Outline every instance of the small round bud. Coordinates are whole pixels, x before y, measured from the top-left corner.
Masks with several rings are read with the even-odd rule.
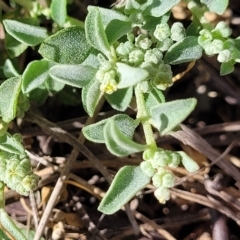
[[[144,151],[142,156],[144,160],[149,160],[153,158],[156,151],[156,149],[153,149],[149,148]]]
[[[166,23],[161,23],[157,25],[155,30],[153,34],[155,38],[159,40],[159,41],[163,41],[170,36],[171,32],[170,31],[169,25]]]
[[[218,56],[217,59],[218,61],[222,63],[227,62],[231,60],[231,51],[227,49],[226,49],[222,51],[221,51]]]
[[[150,48],[152,44],[152,41],[147,37],[148,36],[144,34],[140,34],[135,40],[135,45],[140,48],[144,50],[146,50]]]
[[[218,23],[212,32],[214,38],[217,37],[221,37],[225,38],[229,37],[232,33],[232,31],[229,27],[226,22],[222,21]]]
[[[144,61],[147,62],[151,62],[155,64],[159,64],[162,60],[163,56],[162,52],[159,49],[155,48],[153,49],[147,50],[144,56]]]
[[[154,192],[155,197],[159,200],[160,203],[165,204],[167,200],[169,200],[171,196],[170,193],[169,189],[165,187],[162,186],[162,187],[157,188]]]
[[[181,158],[178,153],[174,152],[171,152],[170,155],[170,161],[168,165],[170,167],[174,168],[178,167],[179,163],[180,165],[181,159]]]
[[[141,162],[140,166],[142,170],[147,176],[151,177],[155,174],[156,170],[157,169],[154,169],[149,161],[144,161],[142,162]]]
[[[173,23],[173,24],[171,28],[171,39],[174,41],[179,41],[183,39],[183,37],[184,39],[186,35],[185,30],[183,24],[180,22],[177,22]]]
[[[173,43],[172,39],[168,38],[166,38],[166,39],[162,41],[157,43],[157,49],[158,47],[160,51],[163,52],[167,51],[173,44]]]
[[[124,57],[128,55],[134,48],[134,44],[131,42],[128,41],[124,43],[120,43],[118,47],[117,46],[116,51],[117,55]]]
[[[144,60],[144,52],[140,49],[136,49],[132,50],[129,54],[129,62],[132,64],[137,65],[141,64]]]
[[[170,158],[168,153],[165,151],[160,151],[162,150],[155,152],[154,157],[150,160],[152,164],[153,167],[155,168],[164,167],[168,165],[169,161]]]
[[[167,187],[165,188],[170,188],[174,186],[175,184],[175,178],[173,174],[169,172],[170,173],[166,173],[163,177],[162,175],[162,186]]]
[[[103,92],[108,93],[106,94],[111,94],[116,91],[117,91],[117,81],[116,83],[115,79],[107,79],[109,80],[104,80],[100,86],[100,90]]]

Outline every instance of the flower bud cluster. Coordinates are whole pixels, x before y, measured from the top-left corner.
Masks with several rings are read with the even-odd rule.
[[[22,118],[25,116],[25,112],[27,112],[28,111],[30,107],[30,103],[28,99],[24,94],[20,93],[19,97],[18,98],[18,102],[16,114],[17,117]]]
[[[148,149],[143,153],[143,157],[144,161],[139,165],[144,173],[149,176],[152,177],[152,182],[156,189],[154,193],[156,197],[161,203],[165,203],[166,201],[170,199],[170,191],[169,189],[174,186],[175,182],[175,177],[171,171],[166,169],[167,166],[172,167],[177,167],[180,163],[181,158],[179,154],[178,153],[166,150],[158,149],[157,151],[149,149]]]
[[[113,63],[109,62],[111,61],[104,61],[100,62],[100,66],[95,76],[97,80],[101,83],[100,88],[101,91],[107,93],[107,94],[111,94],[117,90],[117,73],[116,68]]]
[[[116,50],[118,61],[120,61],[135,67],[139,67],[144,69],[149,72],[149,76],[150,84],[156,86],[159,90],[164,90],[172,85],[172,73],[170,65],[164,64],[163,59],[163,54],[161,48],[157,46],[148,35],[144,34],[140,34],[135,39],[132,33],[127,35],[128,41],[119,44]],[[169,42],[170,41],[166,40],[167,46],[164,44],[160,47],[168,49],[168,44],[172,45],[173,41]],[[169,35],[166,37],[170,36],[170,28],[169,31]],[[165,41],[164,37],[162,36],[163,41]],[[157,47],[153,47],[153,43],[155,46]]]
[[[207,55],[212,56],[216,54],[218,54],[218,61],[222,63],[227,62],[228,62],[235,57],[233,57],[234,50],[235,52],[234,46],[228,38],[231,34],[231,30],[227,24],[222,21],[217,24],[213,30],[203,29],[200,31],[200,35],[198,38],[198,43],[202,46],[204,50]],[[228,46],[231,45],[231,49],[230,46]]]
[[[17,155],[8,153],[1,151],[0,154],[0,181],[2,181],[10,188],[22,195],[28,195],[30,190],[32,190],[37,187],[38,181],[38,176],[32,172],[31,167],[30,160],[26,154],[22,155]]]

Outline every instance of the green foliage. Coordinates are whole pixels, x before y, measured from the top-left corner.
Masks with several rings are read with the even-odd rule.
[[[178,4],[181,0],[127,0],[120,3],[112,10],[89,5],[85,23],[67,15],[67,4],[75,4],[65,0],[51,0],[49,8],[42,8],[37,2],[19,1],[19,5],[23,8],[20,15],[18,10],[12,14],[4,14],[2,18],[5,31],[5,50],[0,59],[3,64],[1,68],[7,79],[3,78],[0,87],[0,189],[0,200],[3,193],[4,184],[23,195],[27,195],[37,186],[38,178],[32,171],[30,161],[26,154],[19,135],[12,135],[7,132],[10,122],[16,118],[23,118],[32,103],[41,105],[48,97],[57,93],[64,99],[64,103],[75,105],[81,103],[87,114],[92,117],[101,99],[105,98],[111,108],[123,112],[130,107],[136,109],[136,119],[124,114],[117,114],[85,127],[81,130],[87,139],[96,143],[104,144],[111,153],[120,157],[143,152],[143,162],[137,167],[125,166],[117,173],[108,191],[99,206],[99,210],[109,215],[117,211],[149,183],[155,187],[154,194],[161,204],[170,199],[170,189],[175,183],[175,176],[168,168],[175,168],[182,164],[190,173],[198,170],[198,165],[183,151],[176,152],[158,148],[153,133],[153,127],[163,136],[174,130],[194,109],[197,101],[193,98],[168,101],[165,91],[174,84],[172,66],[186,62],[194,61],[202,57],[203,50],[209,57],[215,55],[220,65],[220,74],[224,75],[232,72],[236,63],[240,63],[240,38],[231,38],[232,31],[226,23],[222,21],[213,26],[203,15],[209,10],[221,15],[227,9],[228,0],[206,0],[194,1],[186,0],[187,7],[192,14],[192,21],[186,30],[180,21],[170,23],[171,9]],[[17,239],[25,239],[22,233],[9,219],[3,209],[4,203],[0,201],[0,224]],[[21,67],[16,65],[28,47],[32,54],[24,70],[18,71]],[[134,132],[138,126],[142,127],[146,143],[141,144],[134,141]],[[6,238],[0,229],[0,235]]]
[[[116,175],[108,191],[102,200],[98,208],[98,210],[106,214],[112,214],[121,209],[121,207],[125,204],[132,198],[150,182],[150,177],[144,174],[140,167],[126,166],[122,168],[121,168]]]

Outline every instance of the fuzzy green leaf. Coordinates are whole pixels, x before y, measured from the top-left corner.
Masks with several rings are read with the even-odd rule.
[[[181,151],[176,152],[181,156],[181,161],[183,165],[188,172],[193,172],[199,169],[199,167],[197,163],[190,157],[185,153],[185,152]]]
[[[202,3],[206,5],[208,9],[212,12],[214,12],[220,15],[223,14],[226,9],[227,9],[229,2],[228,0],[200,0],[201,2]]]
[[[61,65],[60,64],[54,66],[50,68],[49,74],[54,80],[59,81],[68,85],[81,88],[87,85],[93,78],[97,70],[91,66],[83,65],[65,65],[67,64]]]
[[[98,9],[100,13],[102,22],[105,29],[105,32],[109,43],[111,44],[117,40],[124,35],[125,35],[132,30],[131,22],[130,21],[127,16],[123,15],[123,14],[112,9],[100,8],[101,7],[98,8],[93,6],[89,6],[88,9]]]
[[[15,68],[11,60],[10,59],[6,59],[5,64],[4,62],[3,69],[4,75],[8,78],[15,77],[19,76],[19,74]]]
[[[83,28],[79,26],[73,26],[68,28],[67,28],[60,31],[46,39],[40,46],[39,52],[42,56],[48,60],[63,64],[79,64],[83,62],[87,57],[90,53],[92,49],[88,43],[85,36],[85,32]]]
[[[149,183],[151,178],[148,176],[144,174],[144,173],[138,165],[138,167],[132,166],[124,166],[124,167],[120,169],[113,180],[113,181],[109,189],[99,205],[98,210],[104,213],[105,214],[112,214],[116,212],[121,209],[122,205],[123,206]]]
[[[67,4],[67,0],[52,0],[50,6],[52,19],[60,26],[63,26],[64,22],[65,23],[67,16],[67,10],[66,8]]]
[[[48,37],[47,31],[45,28],[37,26],[31,25],[14,20],[9,20],[7,19],[3,21],[3,23],[7,32],[16,39],[20,42],[30,46],[34,46],[39,44],[40,43],[45,39]]]
[[[155,87],[156,88],[153,88],[150,92],[146,93],[144,93],[145,102],[146,106],[147,111],[148,110],[153,106],[160,105],[158,104],[163,103],[165,102],[165,98],[161,90],[160,90]]]
[[[125,88],[136,85],[137,83],[147,79],[149,75],[148,71],[147,71],[144,69],[130,66],[124,63],[117,62],[116,65],[117,65],[117,69],[119,76],[118,90],[119,89]]]
[[[185,62],[189,62],[200,58],[202,55],[202,48],[198,43],[198,38],[193,36],[189,36],[177,42],[169,48],[164,58],[164,62],[168,64],[177,64]]]
[[[83,87],[82,92],[82,102],[84,109],[88,114],[91,118],[93,116],[95,109],[100,99],[102,94],[100,90],[100,82],[95,78],[93,78],[87,86]]]
[[[19,155],[24,154],[24,150],[25,151],[21,143],[13,136],[8,133],[7,133],[0,137],[0,149],[6,152]]]
[[[111,105],[113,109],[120,111],[125,111],[128,107],[131,101],[133,93],[133,88],[131,87],[123,89],[116,90],[118,91],[111,93],[113,94],[105,94],[105,97],[110,105]]]
[[[29,46],[18,41],[13,37],[10,34],[6,33],[5,38],[5,44],[8,54],[10,58],[14,58],[17,57],[25,51],[28,47]]]
[[[50,65],[49,61],[43,60],[37,60],[29,63],[24,72],[22,76],[23,81],[22,84],[22,89],[23,93],[27,93],[39,87],[40,86],[49,78],[48,71],[50,67]]]
[[[153,124],[159,131],[161,135],[165,135],[166,134],[173,129],[185,119],[193,110],[197,103],[196,99],[192,98],[188,98],[188,99],[177,100],[169,102],[159,104],[159,105],[151,107],[150,109],[150,113],[153,120]]]
[[[158,17],[162,16],[169,11],[181,1],[179,0],[155,0],[151,2],[153,3],[151,4],[150,4],[144,12],[144,15],[149,15],[154,17]]]
[[[8,79],[1,84],[0,89],[0,97],[1,95],[0,102],[0,111],[2,116],[2,120],[5,122],[9,122],[15,118],[16,114],[17,106],[18,102],[18,98],[21,88],[21,76],[17,76],[19,77],[13,77]]]
[[[118,114],[110,118],[106,119],[105,119],[96,123],[83,127],[82,131],[84,135],[88,140],[99,143],[105,143],[104,134],[104,127],[109,120],[113,119],[116,125],[122,133],[123,134],[127,137],[131,139],[133,136],[136,127],[138,126],[139,122],[129,117],[128,115],[124,114]]]
[[[222,63],[220,69],[220,74],[221,76],[229,74],[233,72],[234,71],[234,67],[235,61],[230,60],[230,61]]]
[[[97,8],[89,7],[88,9],[89,11],[85,21],[85,25],[86,37],[88,41],[92,46],[93,47],[101,52],[106,56],[109,57],[110,55],[110,47],[106,34],[104,30],[104,26],[103,25],[102,20],[99,9]]]
[[[119,128],[115,123],[114,119],[109,119],[105,125],[103,131],[104,129],[104,138],[107,149],[113,154],[117,156],[125,156],[129,155],[133,153],[144,151],[146,149],[147,145],[145,145],[139,144],[129,138],[121,132]]]

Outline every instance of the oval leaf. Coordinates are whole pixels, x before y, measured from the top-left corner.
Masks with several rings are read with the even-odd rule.
[[[102,21],[100,13],[98,8],[93,8],[89,7],[88,9],[89,11],[85,21],[85,25],[86,37],[89,43],[90,44],[96,49],[103,53],[105,56],[109,57],[110,50],[110,46],[108,42]]]
[[[227,0],[201,0],[202,3],[206,5],[211,12],[214,12],[220,15],[224,13],[225,9],[226,10],[229,3],[229,1]]]
[[[67,3],[67,0],[52,0],[51,3],[51,7],[50,5],[52,19],[60,26],[63,26],[64,22],[65,23],[67,16],[67,11],[66,7]]]
[[[24,153],[25,151],[25,150],[22,145],[15,137],[8,133],[6,133],[6,134],[0,137],[0,149],[6,152],[8,152],[14,154],[20,155]]]
[[[87,86],[83,87],[82,92],[82,102],[84,109],[88,114],[91,118],[93,116],[95,109],[100,99],[102,94],[100,90],[100,85],[101,83],[95,78],[94,77]]]
[[[35,60],[37,61],[32,61],[26,68],[22,76],[23,81],[22,85],[22,89],[23,93],[27,93],[37,88],[43,84],[49,77],[48,72],[50,66],[49,65],[49,61],[43,60]]]
[[[63,64],[79,64],[83,62],[87,57],[90,53],[92,49],[88,43],[85,36],[85,32],[83,28],[79,26],[73,26],[68,28],[67,28],[60,31],[46,39],[41,45],[39,51],[42,56],[48,60]]]
[[[188,172],[194,172],[198,170],[199,168],[198,164],[190,157],[185,153],[185,152],[181,151],[176,152],[181,156],[181,161],[183,165]]]
[[[116,212],[121,209],[121,207],[125,204],[130,200],[149,183],[151,178],[148,176],[144,174],[144,173],[139,166],[135,167],[136,166],[126,166],[122,168],[121,168],[116,175],[109,189],[99,205],[98,210],[104,213],[105,214],[112,214]]]
[[[198,38],[193,36],[189,36],[177,42],[169,48],[164,58],[164,62],[170,64],[177,64],[185,62],[189,62],[200,58],[202,55],[202,48],[198,43]]]
[[[98,69],[93,68],[93,67],[85,65],[56,65],[52,67],[51,66],[49,73],[51,77],[55,80],[59,81],[72,86],[81,88],[87,85],[93,78],[97,70]]]
[[[150,110],[150,114],[152,118],[153,122],[153,124],[159,131],[162,136],[170,131],[183,121],[193,110],[196,105],[197,101],[193,98],[188,98],[190,99],[177,100],[165,103],[160,104],[156,106],[153,106]]]
[[[16,39],[20,42],[30,46],[34,46],[40,43],[45,39],[48,37],[47,31],[45,28],[31,25],[25,23],[19,22],[15,20],[4,20],[3,23],[7,32]]]
[[[15,118],[16,114],[17,106],[18,102],[18,98],[21,88],[21,77],[19,76],[17,77],[13,77],[8,79],[1,84],[0,89],[0,97],[1,95],[0,102],[0,111],[2,116],[2,120],[5,122],[9,122]]]
[[[139,144],[135,142],[122,133],[116,125],[114,119],[108,119],[108,120],[104,127],[104,137],[106,146],[109,151],[113,154],[117,156],[125,156],[129,155],[133,153],[144,151],[146,149],[147,145],[145,145]]]
[[[112,108],[117,110],[120,111],[125,111],[128,107],[131,101],[133,93],[133,88],[131,87],[123,89],[116,90],[118,91],[111,93],[113,94],[105,94],[105,97],[108,102],[112,107]]]
[[[84,135],[88,140],[99,143],[105,143],[104,134],[104,127],[109,119],[114,119],[114,122],[119,129],[123,134],[129,138],[132,138],[136,127],[137,127],[139,123],[140,122],[133,119],[127,115],[125,114],[118,114],[110,118],[106,119],[105,119],[96,123],[83,127],[82,131]]]
[[[148,71],[147,71],[144,69],[130,66],[124,63],[117,62],[116,65],[117,65],[117,69],[119,76],[119,80],[120,80],[118,84],[118,89],[126,88],[132,86],[136,85],[137,83],[147,79],[149,75]]]

